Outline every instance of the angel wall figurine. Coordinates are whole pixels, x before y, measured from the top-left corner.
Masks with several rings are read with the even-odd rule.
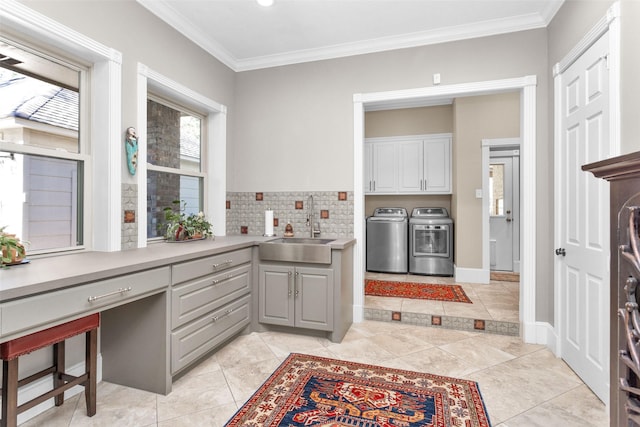
[[[131,127],[126,129],[125,145],[127,157],[127,163],[129,171],[131,175],[135,175],[137,168],[138,143],[135,128]]]

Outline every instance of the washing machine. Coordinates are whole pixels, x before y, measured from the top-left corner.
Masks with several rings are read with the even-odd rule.
[[[406,208],[396,208],[382,207],[375,209],[373,215],[367,218],[366,223],[366,270],[371,272],[408,273],[408,214]]]
[[[453,221],[449,216],[447,209],[441,207],[431,208],[414,208],[409,219],[409,273],[424,275],[453,276],[454,272],[453,245]]]

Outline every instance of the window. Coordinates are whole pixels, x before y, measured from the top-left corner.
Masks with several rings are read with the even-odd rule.
[[[84,191],[89,160],[81,132],[82,114],[81,88],[86,77],[85,69],[13,41],[0,38],[0,180],[3,184],[0,200],[0,225],[29,243],[28,250],[33,254],[80,248],[84,241]]]
[[[185,203],[185,214],[196,213],[204,210],[204,183],[206,179],[203,164],[204,116],[162,98],[150,95],[147,101],[147,239],[162,238],[164,234],[164,208],[174,206],[172,201],[179,200]]]
[[[504,164],[492,164],[489,166],[490,180],[489,179],[490,187],[490,216],[500,216],[504,215],[504,179],[505,175],[504,170]]]

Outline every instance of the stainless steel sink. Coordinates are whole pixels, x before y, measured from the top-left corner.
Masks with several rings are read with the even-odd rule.
[[[305,244],[324,245],[328,243],[332,242],[336,239],[331,239],[309,238],[296,238],[293,237],[289,238],[279,238],[267,241],[267,243],[277,243],[300,244]]]
[[[331,264],[331,248],[328,244],[336,239],[302,238],[277,238],[259,244],[259,256],[261,260],[281,261],[292,262],[310,263]]]

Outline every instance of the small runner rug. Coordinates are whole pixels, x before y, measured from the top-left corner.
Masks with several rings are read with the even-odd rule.
[[[472,303],[460,285],[433,284],[423,283],[407,282],[389,281],[365,279],[365,295],[377,296],[398,297],[413,299],[425,299],[441,301],[456,302]]]
[[[293,353],[280,366],[239,410],[225,426],[230,427],[283,427],[306,426],[331,427],[413,427],[422,426],[445,427],[487,427],[491,426],[477,382],[441,376]]]

